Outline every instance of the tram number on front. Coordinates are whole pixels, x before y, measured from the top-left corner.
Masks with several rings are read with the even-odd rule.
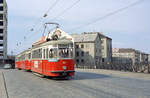
[[[34,61],[34,67],[37,68],[38,68],[38,61]]]

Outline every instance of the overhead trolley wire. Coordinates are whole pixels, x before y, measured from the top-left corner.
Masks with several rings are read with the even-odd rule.
[[[139,4],[143,2],[145,0],[139,0],[131,4],[129,4],[129,5],[122,8],[118,9],[103,16],[98,18],[93,21],[83,25],[76,27],[70,30],[74,30],[79,29],[83,27],[88,26],[95,23],[99,21],[107,18],[121,12],[129,8]]]
[[[56,4],[61,0],[56,0],[54,3],[47,11],[43,16],[43,17],[47,17],[49,12],[51,11],[49,10],[52,10],[55,5],[56,7]]]
[[[55,17],[51,20],[53,20],[59,17],[65,13],[72,8],[78,3],[81,1],[79,0],[78,0],[75,2],[70,6],[65,9]],[[48,12],[54,8],[55,5],[56,7],[56,4],[61,0],[56,0],[53,5],[49,8],[43,16],[41,19],[40,17],[41,20],[40,19],[40,23],[42,19],[43,19],[43,17],[46,17],[48,16]],[[33,27],[31,30],[32,31],[34,31]],[[37,24],[40,24],[38,23],[34,24],[37,26]],[[35,27],[35,26],[34,25],[34,27]],[[27,37],[26,38],[27,40]]]
[[[50,20],[54,20],[61,16],[69,10],[73,8],[76,4],[77,4],[82,0],[78,0],[71,5],[65,9],[55,17],[52,19]]]
[[[34,24],[32,28],[31,27],[30,32],[35,33],[36,32],[35,29],[37,26],[38,25],[40,24],[39,23],[43,21],[41,20],[47,17],[49,12],[55,7],[60,0],[55,0],[55,1],[48,9],[44,14],[44,15],[37,20]],[[28,39],[30,38],[26,36],[29,36],[29,34],[32,35],[34,34],[28,33],[26,34],[25,34],[24,38],[24,42],[27,38]],[[38,26],[38,27],[39,27],[40,26]],[[20,43],[21,43],[21,42],[20,41]],[[23,43],[23,42],[22,41],[22,43]]]
[[[55,7],[60,0],[56,0],[48,9],[44,14],[43,16],[39,18],[37,22],[34,24],[33,28],[30,29],[32,32],[34,29],[39,23],[42,19],[47,17],[49,12]]]

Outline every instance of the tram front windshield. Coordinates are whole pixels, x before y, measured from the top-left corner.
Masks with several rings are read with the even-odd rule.
[[[59,47],[58,49],[59,57],[62,58],[73,58],[73,46],[72,48],[69,44],[69,46],[63,47]]]

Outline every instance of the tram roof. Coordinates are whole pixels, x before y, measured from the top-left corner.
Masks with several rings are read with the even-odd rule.
[[[26,52],[28,52],[32,49],[30,48],[28,49],[23,51],[17,55],[15,56],[17,57],[25,53]]]
[[[33,46],[32,49],[39,47],[50,45],[61,44],[63,44],[74,43],[70,40],[52,40],[54,41],[49,41],[41,44],[39,45]]]

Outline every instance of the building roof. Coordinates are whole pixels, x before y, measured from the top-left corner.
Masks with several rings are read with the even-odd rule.
[[[103,33],[101,32],[85,32],[82,34],[99,34],[99,36],[103,37],[101,38],[106,38],[112,40],[110,37],[103,35]]]
[[[94,42],[96,40],[97,34],[73,34],[75,35],[70,35],[74,38],[74,42]]]
[[[73,34],[71,35],[74,39],[75,42],[94,42],[96,39],[98,35],[103,38],[106,38],[112,40],[112,39],[104,35],[100,32],[84,32],[81,34]]]
[[[114,52],[121,53],[127,53],[136,52],[140,52],[140,51],[130,48],[113,48],[113,52],[116,53]]]
[[[120,48],[119,51],[119,52],[123,53],[121,52],[134,52],[135,50],[131,48]]]

